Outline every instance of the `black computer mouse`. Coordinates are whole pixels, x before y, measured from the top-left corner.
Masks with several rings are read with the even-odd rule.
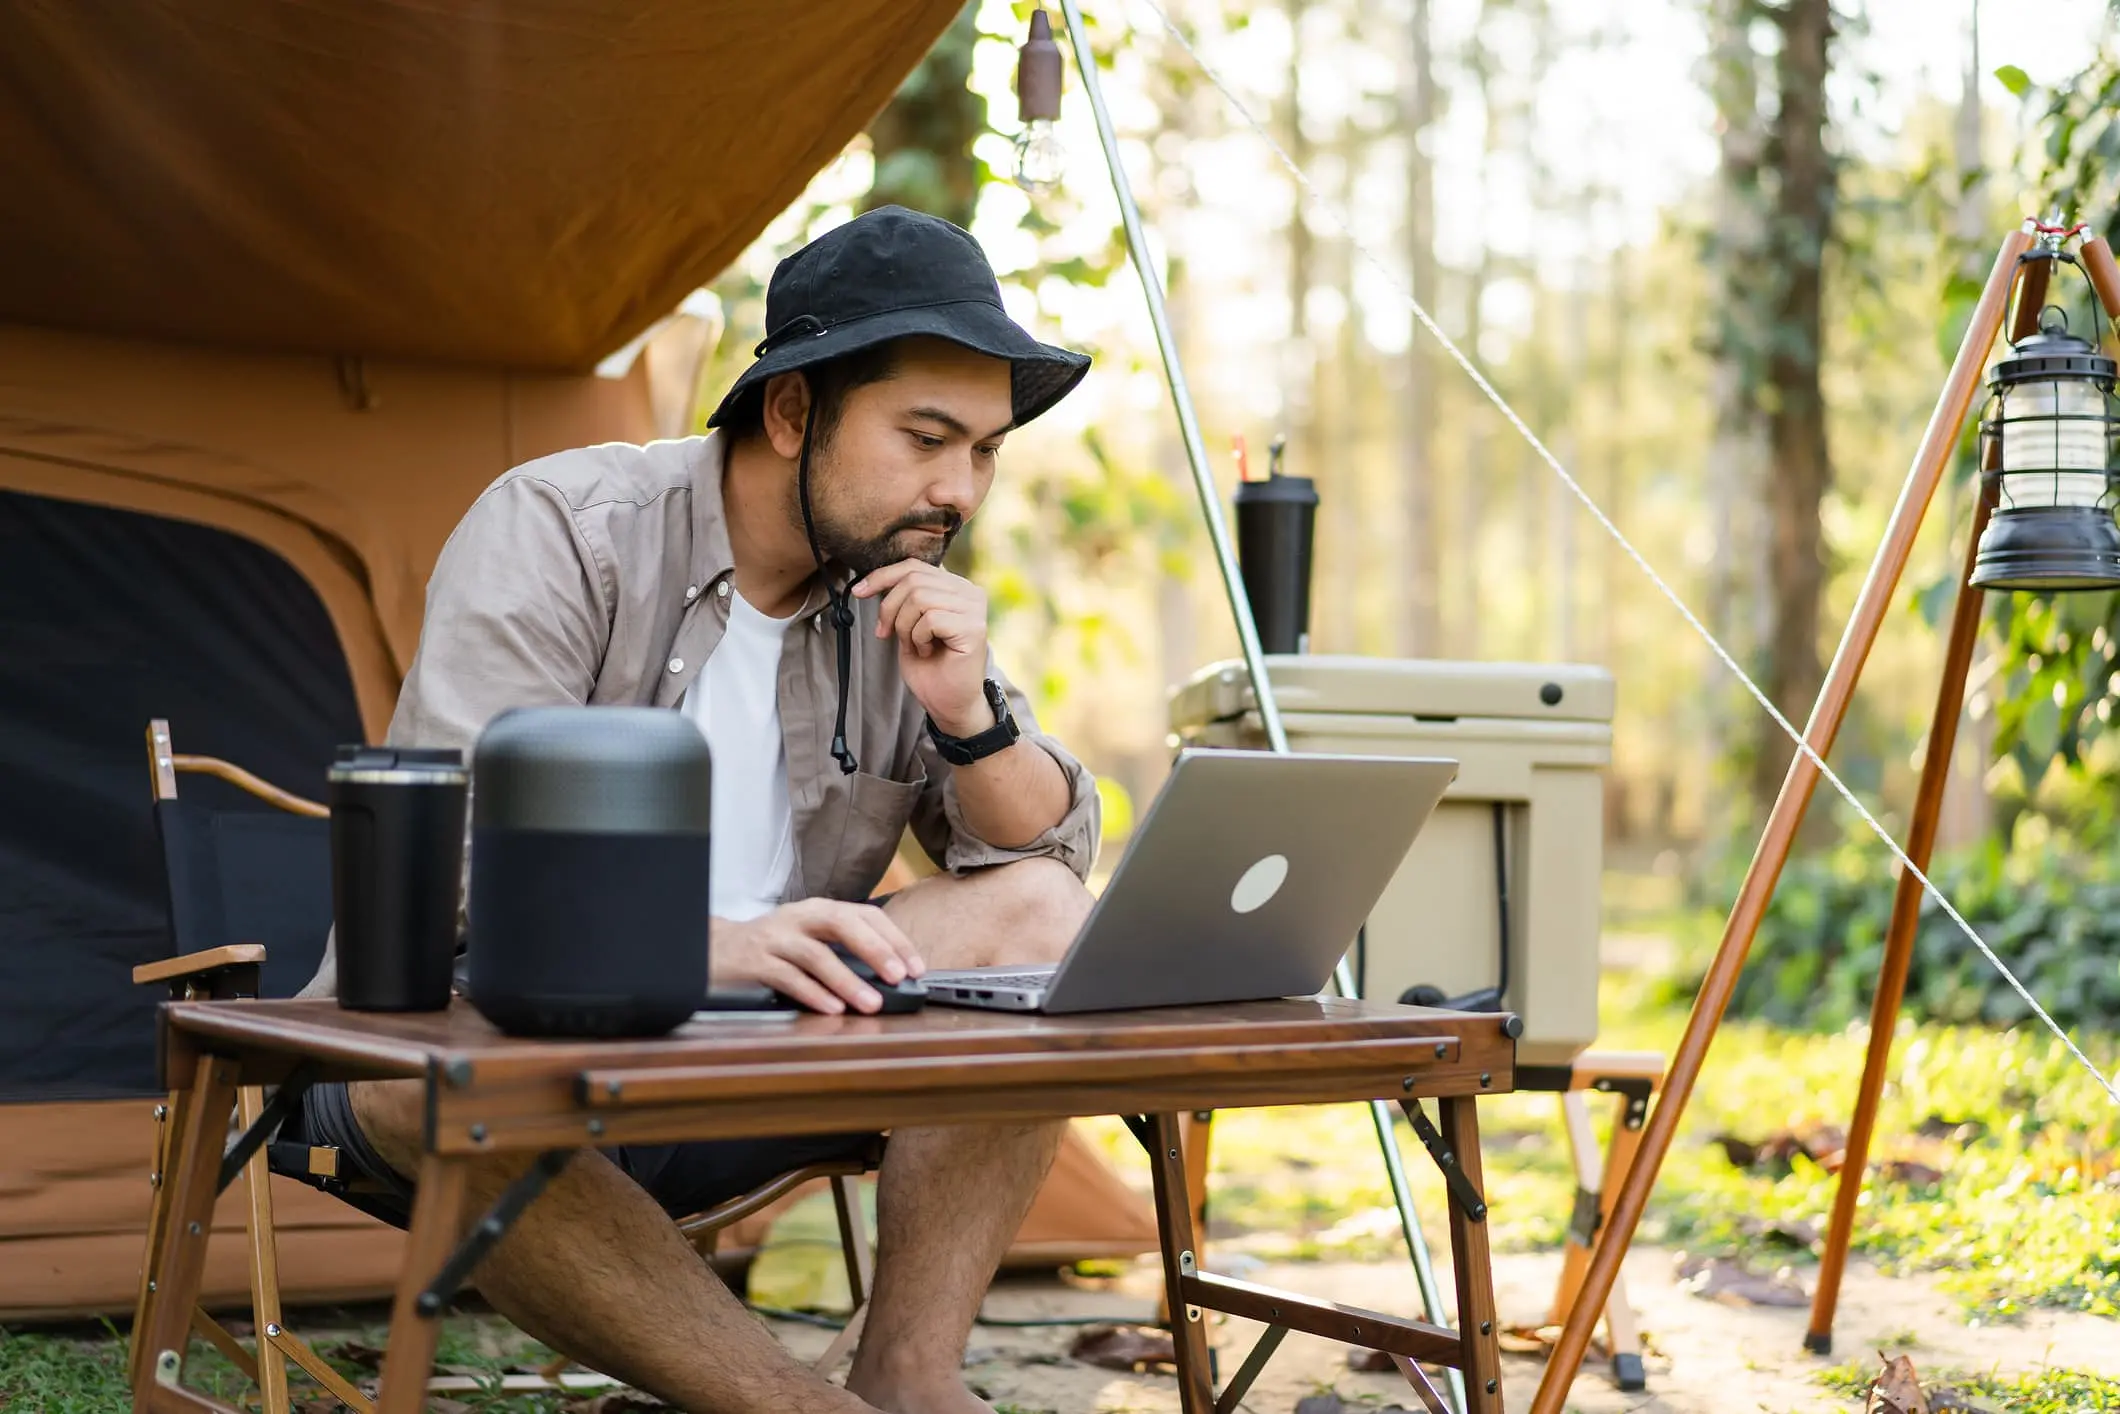
[[[919,1011],[926,1005],[928,994],[925,985],[917,978],[908,977],[894,985],[880,979],[871,965],[841,944],[834,942],[829,945],[836,956],[861,980],[875,990],[882,999],[881,1014],[901,1014]],[[783,1004],[793,1006],[801,1005],[783,994]]]

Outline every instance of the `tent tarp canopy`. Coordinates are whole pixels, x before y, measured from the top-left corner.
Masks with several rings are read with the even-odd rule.
[[[463,4],[397,0],[33,0],[0,8],[0,321],[266,350],[431,359],[507,368],[583,371],[647,327],[729,262],[880,109],[960,8],[962,0],[484,0]]]
[[[758,235],[889,98],[963,0],[447,0],[27,0],[0,6],[0,780],[0,977],[35,983],[0,988],[0,1318],[122,1310],[135,1290],[152,1162],[152,1003],[128,968],[170,951],[142,734],[149,716],[168,716],[181,748],[226,755],[312,795],[333,742],[381,734],[419,635],[424,585],[443,541],[480,490],[513,465],[562,448],[686,429],[707,317],[672,319],[618,378],[586,371],[662,318]],[[281,1282],[289,1299],[343,1299],[387,1292],[399,1239],[346,1206],[281,1181]],[[1018,1238],[1014,1261],[1152,1251],[1154,1218],[1076,1137]],[[210,1300],[242,1293],[241,1242],[212,1245]],[[299,981],[314,959],[280,955],[278,971]],[[215,1226],[239,1221],[232,1189]]]

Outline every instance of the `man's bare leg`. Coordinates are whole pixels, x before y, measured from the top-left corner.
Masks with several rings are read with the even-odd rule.
[[[523,1214],[474,1274],[480,1293],[523,1331],[564,1353],[694,1414],[744,1414],[748,1411],[816,1410],[834,1414],[872,1414],[870,1405],[828,1383],[794,1360],[717,1278],[652,1198],[603,1155],[585,1150],[572,1161]],[[355,1115],[377,1152],[401,1174],[417,1172],[423,1100],[418,1082],[366,1082],[348,1087]],[[479,1165],[471,1175],[465,1224],[475,1221],[527,1164],[519,1158]]]
[[[961,1374],[964,1349],[984,1294],[1058,1150],[1063,1123],[1013,1126],[943,1126],[893,1131],[879,1178],[877,1267],[871,1305],[847,1387],[891,1414],[973,1414],[990,1408],[965,1388]],[[940,876],[920,881],[892,898],[886,908],[933,969],[1056,962],[1089,912],[1090,896],[1064,864],[1037,858],[962,877]]]

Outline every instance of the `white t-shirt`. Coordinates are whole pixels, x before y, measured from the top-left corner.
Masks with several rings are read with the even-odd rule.
[[[785,746],[778,713],[777,680],[785,633],[792,619],[773,619],[750,604],[731,587],[728,631],[682,699],[681,709],[706,735],[712,755],[712,851],[710,896],[713,915],[740,922],[768,913],[780,903],[793,860],[792,816],[787,784]]]

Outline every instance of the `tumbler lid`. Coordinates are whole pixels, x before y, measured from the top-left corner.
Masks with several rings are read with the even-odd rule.
[[[1275,473],[1262,480],[1240,481],[1233,496],[1237,504],[1266,503],[1284,503],[1313,506],[1320,504],[1313,478]]]
[[[461,784],[469,780],[460,750],[449,748],[418,748],[389,745],[340,745],[328,777],[335,782],[378,784]]]

